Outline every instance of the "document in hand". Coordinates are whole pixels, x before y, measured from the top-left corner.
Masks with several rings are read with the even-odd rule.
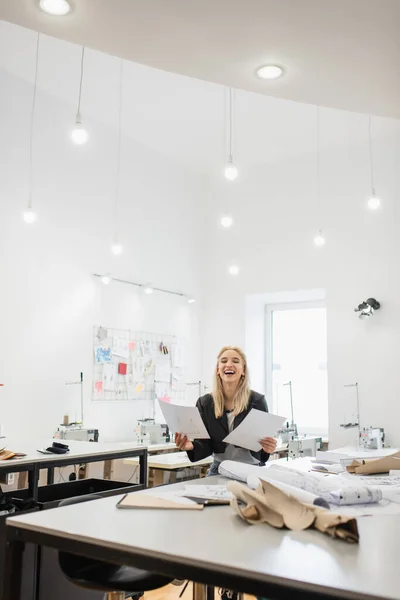
[[[186,435],[190,439],[209,439],[209,435],[200,415],[197,407],[192,407],[177,405],[159,400],[159,405],[170,430],[175,433],[181,433]]]
[[[286,417],[282,417],[258,410],[252,409],[247,416],[223,441],[255,452],[259,451],[261,447],[259,440],[268,437],[273,437],[286,420]]]

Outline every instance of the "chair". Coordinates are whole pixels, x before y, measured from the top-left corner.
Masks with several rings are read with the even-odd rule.
[[[172,578],[129,566],[122,566],[106,562],[83,557],[65,552],[59,552],[59,564],[63,573],[69,581],[78,586],[95,591],[103,592],[106,600],[124,600],[128,596],[139,596],[145,591],[153,590],[164,586],[172,582]],[[66,499],[60,502],[59,507],[100,499],[101,497],[95,494]]]

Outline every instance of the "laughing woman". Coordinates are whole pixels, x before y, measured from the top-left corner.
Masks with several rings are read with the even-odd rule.
[[[268,412],[265,396],[249,389],[249,377],[246,357],[242,350],[236,347],[226,346],[218,354],[214,380],[213,393],[202,396],[196,403],[206,428],[210,436],[207,440],[196,439],[192,441],[180,433],[175,433],[175,442],[179,449],[186,451],[190,461],[195,462],[213,454],[213,461],[208,475],[217,475],[219,464],[225,460],[231,460],[254,465],[264,465],[276,448],[276,442],[274,438],[266,437],[260,440],[261,451],[255,452],[223,442],[224,438],[241,423],[252,409]]]

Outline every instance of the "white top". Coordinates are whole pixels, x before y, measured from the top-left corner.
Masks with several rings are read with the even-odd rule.
[[[121,510],[115,506],[120,497],[114,496],[92,502],[9,518],[6,523],[22,528],[122,551],[139,553],[148,559],[148,570],[152,569],[151,558],[168,560],[179,566],[182,579],[186,578],[191,566],[219,574],[223,582],[223,575],[238,575],[244,586],[249,582],[269,582],[294,586],[299,589],[337,595],[342,598],[368,600],[372,597],[399,600],[400,572],[398,565],[398,541],[400,537],[400,518],[389,516],[359,519],[360,544],[349,544],[312,530],[298,532],[276,529],[266,525],[249,526],[235,515],[229,506],[212,507],[199,511],[171,511],[151,509]],[[197,481],[201,485],[225,484],[226,480],[217,476]],[[182,489],[184,484],[176,484],[164,490]]]
[[[51,460],[57,461],[58,458],[76,458],[77,460],[89,456],[97,456],[106,455],[112,453],[118,454],[122,451],[137,450],[144,448],[139,446],[135,442],[105,443],[64,440],[58,440],[48,439],[35,441],[27,440],[12,440],[7,438],[4,443],[9,451],[27,454],[24,458],[20,458],[5,460],[0,460],[0,469],[9,469],[12,464],[26,465],[34,463],[47,462]],[[67,454],[41,454],[37,449],[44,449],[52,445],[53,441],[65,443],[69,446],[70,450]]]

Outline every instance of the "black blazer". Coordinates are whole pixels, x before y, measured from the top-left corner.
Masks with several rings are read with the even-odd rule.
[[[226,413],[221,417],[217,419],[214,410],[214,403],[212,394],[206,394],[198,399],[196,404],[206,428],[210,436],[210,439],[196,439],[193,441],[194,449],[187,452],[188,457],[193,463],[207,457],[214,453],[219,454],[224,452],[227,446],[222,440],[228,435],[229,431],[228,422]],[[268,412],[268,408],[266,400],[264,396],[254,391],[251,391],[248,405],[245,410],[235,417],[233,428],[235,429],[244,419],[252,409]],[[250,452],[263,465],[269,458],[269,454],[262,450],[258,452]]]

